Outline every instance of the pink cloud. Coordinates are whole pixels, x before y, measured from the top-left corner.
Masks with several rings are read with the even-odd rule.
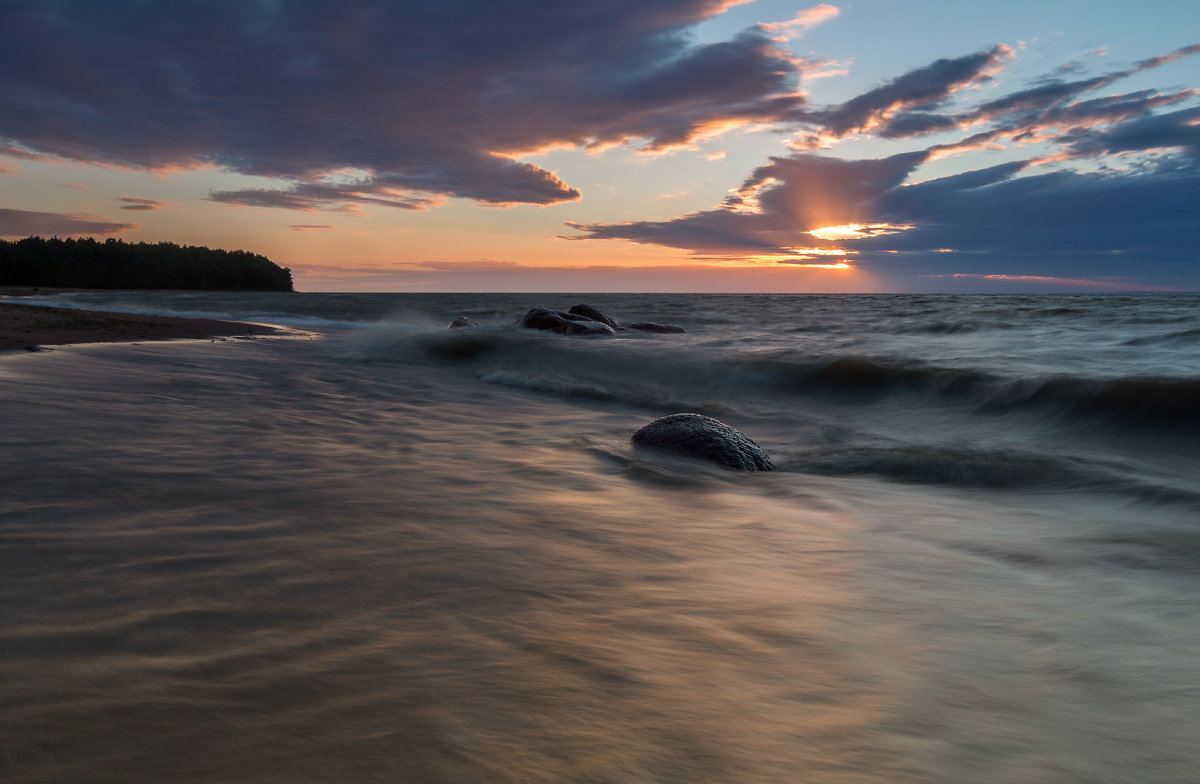
[[[799,37],[811,28],[830,19],[836,18],[840,14],[840,10],[835,6],[823,3],[800,12],[791,20],[786,22],[762,23],[758,27],[765,32],[776,36],[775,40],[781,42]]]

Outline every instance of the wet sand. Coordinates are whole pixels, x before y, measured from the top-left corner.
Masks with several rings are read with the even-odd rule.
[[[198,339],[233,336],[254,336],[278,334],[278,330],[268,326],[216,320],[117,313],[6,303],[0,303],[0,351],[35,350],[42,346],[103,342],[125,342],[151,340]]]

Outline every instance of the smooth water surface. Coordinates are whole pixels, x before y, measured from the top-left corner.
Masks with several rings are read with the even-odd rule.
[[[1200,756],[1200,297],[961,297],[605,296],[586,300],[619,319],[681,323],[686,335],[629,334],[602,341],[528,332],[512,325],[526,307],[582,302],[557,295],[338,295],[81,294],[66,304],[266,320],[312,329],[311,339],[82,346],[0,356],[0,776],[11,782],[1194,782]],[[780,471],[749,474],[631,448],[629,434],[653,418],[679,410],[707,413],[743,430],[773,455]],[[444,324],[465,313],[482,326],[450,332]]]

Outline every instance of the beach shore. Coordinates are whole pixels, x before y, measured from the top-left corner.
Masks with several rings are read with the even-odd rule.
[[[0,351],[35,350],[39,347],[82,343],[185,339],[201,339],[232,336],[258,336],[278,334],[278,330],[268,326],[216,320],[118,313],[60,308],[0,302]]]

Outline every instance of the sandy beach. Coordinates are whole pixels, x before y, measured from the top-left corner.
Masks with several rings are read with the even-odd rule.
[[[216,320],[116,313],[48,307],[0,302],[0,351],[34,350],[38,347],[84,343],[182,339],[200,339],[230,336],[252,336],[276,334],[277,330],[266,326]]]

